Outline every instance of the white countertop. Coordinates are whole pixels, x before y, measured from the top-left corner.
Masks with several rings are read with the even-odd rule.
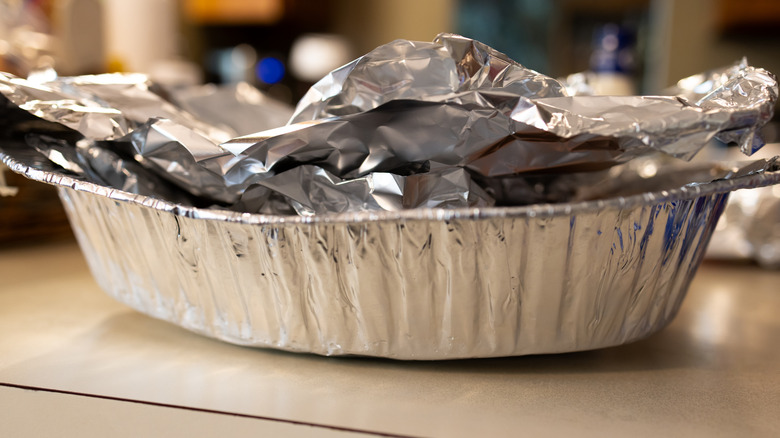
[[[569,354],[438,362],[410,362],[357,358],[333,358],[239,347],[208,339],[138,313],[112,300],[96,286],[75,243],[65,242],[43,246],[0,248],[0,436],[150,436],[241,436],[251,433],[278,436],[580,436],[780,437],[780,272],[762,270],[751,265],[707,263],[700,269],[678,316],[669,327],[645,340],[616,348]]]

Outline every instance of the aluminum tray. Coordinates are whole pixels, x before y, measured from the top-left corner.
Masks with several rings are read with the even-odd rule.
[[[731,190],[778,184],[780,172],[769,172],[671,190],[590,202],[521,207],[449,210],[426,209],[303,217],[268,216],[191,208],[92,184],[35,168],[0,154],[9,168],[32,179],[56,185],[95,280],[109,295],[137,310],[207,336],[242,345],[330,355],[356,355],[425,360],[567,352],[613,346],[643,338],[663,328],[676,315]]]

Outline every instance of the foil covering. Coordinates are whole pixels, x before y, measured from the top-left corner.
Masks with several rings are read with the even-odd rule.
[[[30,166],[5,155],[4,161],[11,169],[34,179],[57,185],[90,268],[100,286],[118,300],[142,312],[206,335],[237,344],[329,355],[357,355],[424,360],[566,352],[612,346],[642,338],[664,327],[677,311],[726,202],[728,191],[779,183],[780,174],[775,163],[718,181],[612,199],[552,205],[469,209],[412,209],[393,212],[364,212],[307,217],[273,216],[194,208],[119,191]]]
[[[297,106],[288,125],[242,136],[256,120],[258,131],[279,120],[277,106],[269,106],[258,92],[243,90],[180,92],[163,91],[141,75],[103,75],[56,79],[42,75],[25,80],[6,75],[0,76],[0,91],[10,103],[6,112],[23,111],[81,134],[82,145],[33,140],[36,149],[65,168],[92,180],[151,196],[155,187],[175,188],[177,200],[252,213],[312,215],[361,211],[396,210],[421,206],[455,208],[565,201],[564,192],[576,191],[577,186],[563,187],[560,175],[601,170],[655,151],[688,160],[714,137],[739,143],[746,154],[755,151],[762,143],[756,132],[771,117],[778,90],[775,78],[766,71],[742,64],[680,82],[678,96],[569,96],[565,83],[530,70],[482,43],[456,35],[440,34],[432,43],[398,40],[380,47],[333,72],[314,85]],[[558,192],[524,190],[542,175]],[[138,183],[148,175],[165,183]],[[105,166],[111,156],[117,166]],[[62,151],[71,144],[73,152]]]
[[[294,109],[289,106],[269,97],[253,86],[245,82],[218,86],[211,84],[195,87],[174,88],[166,91],[168,96],[173,103],[199,120],[207,121],[211,124],[217,126],[232,137],[247,135],[259,131],[278,127],[284,125],[292,115]]]

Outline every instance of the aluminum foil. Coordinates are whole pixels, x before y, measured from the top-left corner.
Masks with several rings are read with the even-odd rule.
[[[194,197],[202,197],[211,202],[235,203],[240,195],[226,187],[220,169],[220,160],[231,159],[233,155],[221,148],[218,143],[247,131],[245,117],[255,115],[255,127],[266,128],[291,112],[285,106],[262,97],[258,90],[243,83],[231,90],[208,91],[202,88],[176,94],[153,85],[144,74],[112,74],[59,78],[49,75],[40,75],[26,81],[0,72],[0,90],[7,100],[5,108],[6,121],[4,131],[16,131],[16,137],[24,136],[31,145],[46,156],[59,158],[55,163],[92,181],[136,193],[184,202]],[[41,140],[42,124],[26,128],[29,120],[16,114],[14,106],[50,123],[45,130],[49,138]],[[218,108],[226,109],[218,113],[223,117],[207,123],[195,117]],[[56,137],[63,137],[51,124],[56,124],[69,131],[63,140]],[[170,185],[177,186],[177,193],[172,193]],[[177,105],[167,98],[177,99]]]
[[[714,137],[740,143],[748,154],[761,145],[757,130],[771,117],[778,90],[775,78],[766,71],[741,64],[722,73],[714,83],[712,75],[699,77],[700,88],[709,83],[709,90],[693,100],[687,91],[678,96],[568,96],[564,83],[530,70],[480,42],[445,33],[428,43],[399,40],[380,47],[323,78],[302,98],[288,125],[239,137],[233,135],[251,128],[251,119],[229,116],[221,108],[232,108],[235,114],[257,114],[257,120],[270,121],[275,110],[255,98],[238,98],[245,93],[168,93],[138,75],[110,75],[24,80],[7,75],[0,76],[0,91],[15,108],[80,133],[82,142],[73,144],[74,153],[64,153],[62,143],[30,140],[47,157],[71,160],[62,167],[97,182],[151,196],[155,186],[176,188],[178,200],[251,213],[310,215],[362,211],[396,210],[421,206],[456,208],[566,201],[585,181],[565,187],[571,173],[593,173],[645,154],[659,152],[688,159]],[[150,185],[138,183],[146,174],[164,182]],[[115,156],[113,167],[107,164]]]
[[[760,266],[771,269],[780,269],[780,190],[775,186],[748,191],[740,192],[730,198],[707,253],[707,257],[711,259],[730,260],[751,260],[757,262]]]
[[[780,269],[780,188],[774,186],[736,192],[731,195],[708,248],[706,256],[711,259],[738,261],[754,261],[764,268]],[[719,148],[707,151],[710,159],[717,159],[722,162],[739,159],[736,153],[730,149]],[[768,158],[780,155],[780,143],[766,145],[756,156]]]
[[[4,137],[0,157],[11,170],[58,187],[76,235],[98,284],[115,298],[140,311],[200,333],[237,344],[329,355],[359,355],[424,360],[566,352],[612,346],[643,338],[665,326],[676,313],[731,191],[780,183],[776,159],[735,166],[695,164],[678,169],[672,156],[689,157],[711,137],[729,134],[752,147],[756,128],[764,122],[778,93],[775,79],[766,73],[741,75],[726,98],[647,97],[615,98],[568,96],[562,83],[527,69],[488,47],[462,37],[443,35],[432,43],[393,42],[324,78],[296,110],[290,125],[223,141],[230,117],[211,123],[193,116],[199,111],[137,75],[27,80],[0,76],[0,123]],[[219,100],[236,94],[212,93]]]
[[[293,108],[274,99],[269,97],[253,86],[245,82],[218,86],[213,84],[194,87],[179,87],[166,90],[166,94],[173,103],[199,120],[205,121],[218,127],[223,131],[229,134],[231,138],[281,126],[285,124],[293,114]]]
[[[730,178],[673,189],[593,201],[502,208],[414,209],[305,217],[250,214],[194,208],[111,189],[22,163],[6,155],[3,159],[10,169],[31,178],[57,185],[77,237],[98,284],[114,298],[142,312],[205,335],[241,345],[329,355],[359,355],[401,359],[430,360],[566,352],[613,346],[643,338],[664,327],[676,314],[726,202],[728,191],[780,183],[780,174],[776,162],[737,170]]]

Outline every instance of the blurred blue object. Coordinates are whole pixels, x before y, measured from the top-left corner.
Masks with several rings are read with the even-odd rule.
[[[278,83],[284,78],[285,72],[285,67],[283,62],[279,59],[275,57],[265,57],[260,59],[256,66],[256,78],[262,82],[269,85]]]
[[[599,72],[613,72],[631,74],[635,69],[635,37],[629,29],[613,23],[607,23],[596,30],[594,35],[593,50],[590,62],[590,67],[592,71]]]

